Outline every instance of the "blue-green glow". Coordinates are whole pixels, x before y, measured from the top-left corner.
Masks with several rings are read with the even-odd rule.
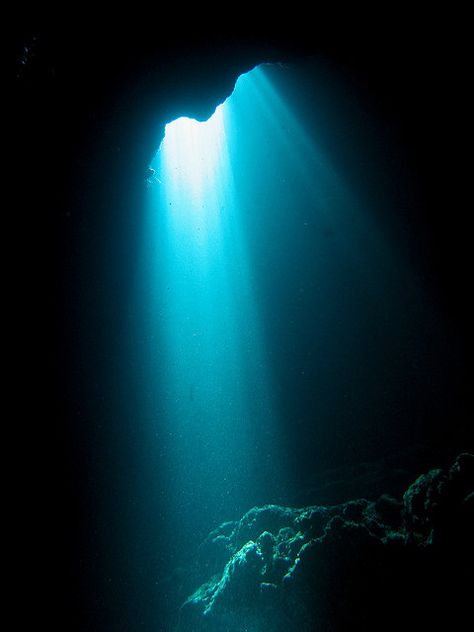
[[[161,150],[164,159],[163,163],[166,171],[167,182],[174,187],[183,189],[192,201],[199,202],[214,183],[219,170],[219,160],[222,154],[225,139],[223,106],[219,106],[207,122],[201,122],[185,117],[180,118],[168,124],[165,129],[165,137]]]
[[[235,93],[206,121],[200,122],[184,117],[169,123],[153,166],[161,182],[150,190],[150,230],[157,254],[156,283],[153,288],[157,336],[161,341],[156,360],[156,389],[159,393],[160,420],[171,437],[166,453],[166,473],[179,513],[185,506],[189,519],[202,521],[207,511],[212,521],[230,517],[233,506],[246,507],[246,498],[264,498],[263,487],[273,463],[281,462],[278,432],[278,413],[274,398],[254,283],[243,230],[239,195],[234,182],[234,169],[240,166],[231,163],[232,110]],[[274,472],[275,486],[280,477]],[[258,435],[261,430],[265,443]]]
[[[221,104],[207,122],[201,122],[185,117],[180,118],[168,124],[165,129],[165,136],[160,147],[158,168],[162,180],[161,195],[162,209],[166,210],[170,240],[179,241],[172,248],[171,257],[184,255],[187,260],[199,252],[199,265],[202,265],[206,251],[210,248],[222,248],[220,232],[225,225],[223,215],[231,197],[231,182],[225,131],[225,107]]]
[[[149,201],[144,243],[150,273],[143,277],[149,302],[145,309],[148,321],[150,366],[148,407],[158,441],[160,479],[169,504],[170,524],[185,523],[188,535],[191,523],[200,526],[204,533],[223,520],[231,519],[256,504],[285,501],[285,482],[292,476],[282,427],[298,427],[301,406],[297,400],[292,410],[280,410],[281,390],[291,387],[320,393],[303,412],[314,415],[314,429],[323,413],[330,419],[335,405],[320,386],[353,341],[346,341],[347,329],[339,331],[336,326],[348,304],[356,313],[348,287],[361,287],[370,296],[364,256],[377,261],[377,274],[389,276],[393,266],[374,227],[313,136],[308,134],[267,77],[265,68],[260,67],[239,78],[233,93],[205,123],[182,117],[166,125],[165,136],[152,164],[160,181],[148,189]],[[275,372],[282,368],[294,380],[275,389]],[[327,348],[333,332],[337,330],[337,354]],[[301,435],[298,447],[304,451],[305,437]],[[278,366],[270,355],[278,349]]]
[[[180,571],[173,579],[169,569],[187,569],[201,541],[221,522],[238,519],[253,506],[271,504],[300,506],[321,502],[319,494],[326,495],[325,474],[335,449],[352,459],[367,436],[374,447],[386,428],[386,419],[393,415],[392,437],[400,417],[400,388],[421,378],[431,332],[413,355],[410,341],[418,340],[425,307],[419,284],[378,220],[386,211],[384,195],[368,195],[369,186],[363,184],[366,146],[354,140],[354,153],[344,132],[354,130],[353,121],[339,129],[338,96],[319,99],[329,87],[307,94],[308,80],[292,79],[293,68],[263,65],[238,78],[233,92],[206,122],[183,117],[168,123],[151,166],[155,175],[146,185],[136,270],[127,270],[134,281],[129,303],[124,309],[135,328],[130,342],[124,329],[124,342],[134,348],[124,374],[137,380],[125,392],[130,399],[131,453],[137,454],[136,471],[123,470],[128,485],[136,481],[144,500],[143,525],[136,531],[154,542],[149,547],[167,552],[147,562],[162,575],[171,578],[168,591],[181,591]],[[338,483],[327,494],[342,493]]]

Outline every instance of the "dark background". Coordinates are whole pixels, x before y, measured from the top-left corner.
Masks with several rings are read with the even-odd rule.
[[[133,340],[130,344],[129,365],[123,362],[131,316],[128,309],[140,225],[133,211],[142,202],[144,174],[164,122],[184,113],[205,118],[231,90],[236,77],[260,62],[316,58],[335,71],[361,105],[366,125],[378,140],[368,168],[378,160],[384,190],[392,190],[395,202],[380,220],[396,234],[438,310],[435,344],[421,394],[415,404],[426,412],[406,418],[410,404],[400,395],[401,416],[397,450],[423,445],[419,468],[449,462],[457,452],[473,447],[467,404],[467,354],[470,236],[467,226],[470,199],[466,192],[467,57],[461,28],[444,18],[388,19],[328,28],[323,23],[302,25],[305,16],[285,26],[250,27],[246,18],[241,24],[222,26],[222,17],[204,27],[204,16],[188,16],[186,27],[170,16],[143,14],[137,17],[41,16],[41,20],[12,19],[9,34],[11,62],[7,93],[13,109],[5,120],[6,134],[13,139],[8,183],[13,191],[4,208],[6,338],[7,392],[12,401],[6,421],[7,487],[12,490],[13,582],[22,597],[19,615],[47,621],[50,630],[156,630],[156,611],[173,610],[162,584],[157,598],[150,583],[158,565],[171,562],[145,542],[138,545],[130,539],[135,522],[154,519],[142,498],[134,499],[141,438],[133,424],[134,399]],[[321,470],[373,459],[390,452],[388,444],[374,440],[370,424],[359,448],[333,437],[318,455]],[[341,162],[357,148],[357,117],[347,118],[344,111],[333,115],[346,122],[347,151],[341,149]],[[170,568],[160,568],[160,581],[174,582]],[[436,404],[426,414],[430,383]],[[315,455],[308,453],[307,472],[312,470]]]

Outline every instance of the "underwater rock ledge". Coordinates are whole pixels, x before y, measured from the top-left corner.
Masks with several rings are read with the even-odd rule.
[[[427,629],[456,629],[468,620],[469,595],[473,585],[474,483],[474,454],[462,453],[446,471],[435,469],[418,477],[399,499],[384,494],[374,502],[362,499],[327,507],[313,506],[297,509],[272,505],[252,508],[238,521],[224,523],[212,532],[200,546],[196,564],[196,590],[181,607],[178,628],[179,632],[272,632],[305,631]]]

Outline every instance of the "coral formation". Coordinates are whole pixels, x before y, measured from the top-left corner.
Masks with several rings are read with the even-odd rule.
[[[225,523],[211,533],[201,546],[198,559],[199,573],[208,577],[181,607],[179,628],[181,632],[199,631],[234,632],[266,629],[275,632],[294,630],[328,630],[416,629],[442,623],[453,626],[461,623],[467,611],[466,598],[472,579],[472,558],[474,455],[463,453],[448,470],[435,469],[418,477],[399,500],[384,494],[375,502],[362,499],[328,507],[313,506],[299,509],[269,505],[251,509],[238,521]]]

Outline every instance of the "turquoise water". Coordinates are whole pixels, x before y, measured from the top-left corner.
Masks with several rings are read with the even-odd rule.
[[[150,295],[160,352],[156,359],[156,387],[160,395],[160,420],[172,438],[166,457],[165,474],[175,495],[176,511],[186,511],[187,518],[202,524],[204,513],[222,520],[251,499],[264,498],[271,487],[274,497],[279,495],[284,481],[275,465],[284,463],[284,450],[278,432],[278,410],[257,295],[256,283],[247,249],[235,161],[232,162],[234,115],[243,108],[237,99],[259,80],[258,75],[241,78],[233,95],[205,123],[182,118],[167,125],[163,142],[152,166],[159,180],[149,190],[149,229],[158,257],[153,291]]]
[[[356,370],[360,380],[374,369],[374,340],[390,352],[407,322],[405,313],[386,330],[379,312],[400,311],[400,301],[420,301],[404,267],[363,201],[350,189],[315,136],[305,132],[304,126],[272,83],[272,67],[261,66],[240,77],[233,93],[204,123],[183,117],[167,125],[162,143],[152,163],[156,176],[148,188],[148,208],[144,234],[146,260],[148,355],[150,366],[147,393],[151,436],[155,431],[162,442],[160,464],[170,511],[176,512],[176,525],[211,526],[259,503],[284,501],[287,482],[295,479],[295,440],[301,457],[325,441],[331,416],[336,417],[343,398],[353,397],[348,377]],[[298,424],[308,423],[308,414],[313,421],[305,436],[298,436]],[[404,297],[394,295],[399,283],[404,283]],[[296,394],[288,399],[284,391],[286,386]],[[337,397],[341,382],[346,391]]]
[[[182,117],[168,123],[163,140],[151,164],[155,174],[148,182],[141,258],[137,267],[143,347],[140,405],[149,462],[141,465],[152,484],[146,502],[150,523],[141,528],[148,538],[154,530],[161,556],[158,561],[179,574],[206,534],[222,522],[238,519],[253,506],[266,504],[301,505],[323,470],[384,450],[406,429],[405,413],[416,399],[411,390],[425,371],[432,319],[419,283],[401,253],[402,249],[380,220],[387,202],[381,200],[384,173],[362,171],[373,158],[372,149],[357,136],[333,135],[338,122],[324,98],[314,100],[311,115],[300,110],[286,68],[263,65],[240,77],[231,96],[204,122]],[[181,586],[181,601],[188,595],[181,577],[173,587]],[[343,168],[353,160],[350,172]]]

